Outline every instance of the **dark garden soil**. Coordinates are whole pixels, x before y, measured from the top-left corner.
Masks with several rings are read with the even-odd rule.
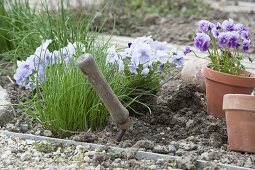
[[[118,127],[109,121],[105,129],[99,132],[88,132],[74,135],[69,138],[73,140],[103,144],[122,147],[134,147],[143,150],[172,155],[181,156],[183,157],[182,161],[186,168],[190,167],[189,165],[195,164],[196,159],[255,168],[255,154],[251,154],[231,151],[228,149],[227,140],[226,125],[225,120],[215,118],[209,115],[206,110],[205,94],[200,92],[192,85],[183,84],[180,79],[167,82],[161,89],[152,108],[151,113],[145,110],[143,116],[137,117],[132,117],[132,126],[126,133],[120,143],[116,143],[114,139],[119,129]],[[254,43],[255,19],[250,13],[241,14],[239,13],[225,13],[218,11],[211,11],[207,15],[200,18],[191,16],[182,16],[177,18],[170,15],[166,17],[156,19],[156,26],[148,23],[148,26],[136,27],[136,31],[129,35],[134,37],[146,35],[152,35],[156,40],[172,43],[187,45],[191,45],[196,31],[197,22],[202,18],[215,22],[230,18],[237,22],[240,22],[248,26],[251,30],[251,36]],[[12,121],[1,128],[17,132],[29,133],[48,136],[53,135],[48,131],[43,129],[41,125],[30,117],[19,108],[14,105],[16,116]],[[0,85],[7,89],[13,104],[23,101],[28,97],[26,92],[12,83],[7,75],[2,75],[0,79]]]

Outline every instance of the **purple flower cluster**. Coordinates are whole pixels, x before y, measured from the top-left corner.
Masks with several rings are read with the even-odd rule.
[[[55,64],[67,64],[69,63],[69,59],[72,58],[78,49],[82,51],[80,52],[85,52],[85,48],[84,44],[75,42],[73,44],[69,42],[67,46],[62,48],[59,51],[55,50],[51,53],[48,49],[48,47],[52,41],[53,40],[45,40],[35,51],[35,53],[27,58],[26,61],[17,61],[17,68],[13,78],[16,80],[17,85],[23,86],[27,89],[33,89],[36,87],[37,83],[41,83],[45,81],[46,77],[45,72],[47,68],[47,67],[51,66]]]
[[[250,49],[251,45],[251,42],[248,29],[241,24],[239,23],[235,24],[233,20],[229,19],[224,21],[220,23],[215,24],[205,20],[201,20],[199,23],[198,30],[202,33],[197,33],[194,42],[195,47],[199,49],[201,51],[207,51],[210,47],[212,43],[212,41],[217,42],[218,47],[222,49],[227,48],[232,49],[236,49],[240,47],[241,46],[243,51],[246,52]]]
[[[124,51],[117,53],[114,47],[108,48],[107,53],[106,64],[119,64],[119,71],[123,71],[125,67],[124,64],[125,62],[123,61],[128,60],[128,65],[129,69],[132,74],[138,74],[138,68],[142,68],[141,70],[141,74],[146,76],[154,67],[155,69],[154,65],[157,64],[158,66],[158,71],[162,71],[164,67],[167,62],[170,62],[170,56],[169,52],[170,50],[167,46],[167,42],[163,42],[155,41],[150,36],[146,37],[139,37],[134,40],[134,42],[128,44],[128,48],[124,49]],[[183,56],[185,56],[181,53],[180,53],[173,55],[173,63],[179,68],[183,66],[183,60],[184,62]]]

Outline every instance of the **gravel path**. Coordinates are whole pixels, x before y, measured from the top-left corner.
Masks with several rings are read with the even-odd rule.
[[[107,147],[103,148],[91,149],[87,149],[80,145],[74,146],[75,145],[58,144],[52,143],[48,141],[40,141],[40,142],[28,139],[23,139],[15,137],[8,137],[0,133],[0,146],[1,150],[0,161],[0,169],[4,170],[7,169],[13,170],[18,169],[61,169],[68,169],[72,170],[79,169],[93,169],[97,170],[102,169],[119,169],[117,170],[126,169],[171,169],[177,165],[175,161],[161,159],[155,160],[148,160],[144,159],[140,160],[136,159],[134,156],[137,150],[133,148],[123,153],[116,153],[108,151]],[[184,165],[179,164],[180,168]]]

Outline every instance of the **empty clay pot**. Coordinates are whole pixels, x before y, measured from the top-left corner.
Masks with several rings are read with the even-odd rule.
[[[231,150],[248,152],[255,153],[255,132],[254,134],[255,128],[255,96],[240,94],[228,94],[224,96],[223,105],[223,109],[225,110],[226,116],[227,130],[229,147]]]
[[[207,67],[202,68],[202,73],[205,78],[206,91],[207,109],[208,113],[209,113],[215,117],[221,118],[225,118],[225,114],[223,108],[222,110],[223,102],[223,96],[226,94],[250,94],[252,93],[255,86],[255,75],[247,71],[241,71],[241,74],[245,75],[243,76],[237,76],[215,71]]]

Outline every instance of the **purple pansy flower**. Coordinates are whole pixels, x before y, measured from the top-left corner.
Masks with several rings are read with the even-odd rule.
[[[220,34],[219,30],[215,27],[214,28],[213,27],[211,31],[214,38],[218,38],[219,34]]]
[[[184,55],[186,55],[191,52],[191,50],[190,46],[187,46],[184,51]]]
[[[218,37],[219,39],[218,43],[220,47],[224,47],[228,44],[231,37],[231,36],[230,32],[221,32]]]
[[[165,64],[161,63],[158,67],[158,69],[157,67],[158,72],[162,72],[164,68]]]
[[[246,40],[243,41],[243,51],[246,52],[250,49],[251,45],[251,40],[244,39]]]
[[[210,45],[210,38],[207,34],[203,33],[197,33],[195,39],[194,38],[194,43],[195,47],[199,49],[201,51],[207,51]]]
[[[235,29],[240,33],[243,31],[248,31],[248,29],[243,26],[244,25],[239,23],[235,25]]]
[[[238,43],[239,34],[237,32],[233,31],[231,33],[230,31],[231,38],[230,36],[229,40],[228,44],[227,44],[229,48],[238,48],[239,44]]]
[[[250,39],[249,32],[247,31],[241,31],[241,33],[240,34],[242,39],[245,40],[245,39],[248,40]]]
[[[210,22],[206,20],[201,20],[199,23],[198,29],[200,29],[198,30],[205,33],[209,30],[210,26]]]
[[[234,31],[235,27],[234,23],[232,19],[227,20],[223,21],[222,26],[222,28],[226,31]]]
[[[221,23],[217,22],[216,27],[217,30],[220,30],[222,27]]]

